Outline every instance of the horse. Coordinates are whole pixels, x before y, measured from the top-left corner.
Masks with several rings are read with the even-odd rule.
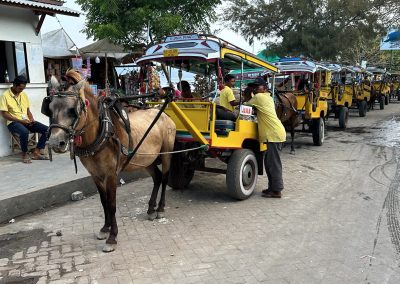
[[[276,98],[275,103],[275,110],[278,117],[281,121],[285,128],[290,128],[291,138],[291,154],[295,154],[294,141],[295,129],[300,123],[298,118],[297,105],[297,101],[296,96],[292,93],[287,92],[281,93],[276,92],[275,94]],[[243,92],[244,101],[247,101],[251,99],[253,92],[253,87],[247,86]]]
[[[159,117],[130,162],[129,155],[142,138],[155,118],[159,113],[159,109],[142,109],[128,113],[118,106],[119,102],[108,97],[98,97],[93,94],[88,83],[81,78],[78,72],[69,70],[69,74],[77,78],[78,83],[69,87],[67,92],[55,94],[46,98],[49,102],[42,104],[42,112],[50,116],[51,122],[49,129],[48,147],[56,153],[64,153],[69,150],[72,158],[79,157],[81,162],[90,174],[98,190],[104,213],[104,224],[97,235],[97,239],[102,240],[106,239],[102,252],[110,252],[115,250],[117,243],[118,228],[116,218],[116,199],[117,177],[121,171],[133,171],[144,169],[151,175],[154,185],[148,205],[147,215],[150,220],[164,217],[165,199],[166,188],[171,159],[169,152],[173,151],[176,131],[176,127],[174,123],[165,113],[161,113]],[[156,209],[160,184],[162,188],[159,203]],[[161,164],[161,170],[156,166]],[[167,151],[165,155],[160,154]]]
[[[276,93],[275,107],[278,118],[280,119],[285,128],[290,128],[291,140],[291,154],[295,155],[294,141],[295,129],[300,123],[298,118],[297,105],[297,100],[295,94],[288,92],[283,93]]]

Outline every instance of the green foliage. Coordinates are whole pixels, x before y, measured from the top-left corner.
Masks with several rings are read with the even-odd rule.
[[[350,50],[357,47],[360,42],[370,44],[385,33],[388,27],[399,25],[400,1],[396,0],[268,0],[257,0],[253,1],[241,0],[228,0],[229,4],[224,12],[224,18],[232,24],[233,28],[251,42],[255,39],[268,39],[267,44],[270,54],[277,54],[281,56],[297,56],[301,55],[319,60],[337,60],[343,56],[351,54]],[[347,58],[352,61],[356,58]]]
[[[87,21],[85,31],[89,37],[93,36],[96,39],[108,38],[115,43],[123,45],[130,48],[142,45],[148,43],[147,29],[150,28],[150,33],[151,39],[156,41],[167,35],[179,33],[208,32],[210,27],[209,23],[217,17],[214,10],[221,0],[204,0],[200,1],[188,0],[90,0],[76,0],[86,14]]]
[[[200,97],[208,95],[210,92],[214,90],[215,86],[215,82],[213,81],[210,82],[209,78],[205,76],[203,76],[196,74],[194,80],[195,78],[194,85],[194,91],[195,97]]]

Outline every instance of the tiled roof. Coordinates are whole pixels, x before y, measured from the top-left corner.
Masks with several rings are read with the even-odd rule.
[[[43,3],[35,1],[21,0],[0,0],[0,6],[3,5],[18,7],[31,9],[52,14],[61,14],[73,16],[78,16],[82,13],[79,12],[66,7],[62,7],[62,6],[58,4],[56,5]],[[65,1],[57,0],[53,0],[54,2],[58,2],[62,3]]]

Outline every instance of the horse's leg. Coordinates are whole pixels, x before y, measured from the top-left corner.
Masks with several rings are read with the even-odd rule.
[[[295,132],[295,128],[294,123],[292,123],[291,128],[291,150],[290,154],[291,154],[295,155],[294,140]]]
[[[165,204],[165,200],[166,188],[168,181],[169,170],[167,172],[162,174],[162,189],[159,204],[158,202],[157,214],[157,218],[164,218],[165,216],[164,212]]]
[[[104,225],[100,230],[98,234],[96,235],[97,239],[102,240],[106,239],[110,230],[110,228],[111,224],[107,207],[107,199],[106,190],[103,185],[102,181],[94,177],[94,181],[98,190],[104,213]]]
[[[164,218],[165,216],[164,212],[165,204],[165,193],[167,189],[168,177],[169,173],[169,169],[171,165],[171,155],[165,155],[161,157],[162,163],[162,174],[161,195],[160,200],[158,203],[157,214],[157,218]],[[173,142],[172,145],[165,151],[171,151],[174,149]]]
[[[155,163],[152,164],[152,165],[147,168],[147,170],[150,174],[153,180],[154,185],[148,205],[148,209],[147,212],[149,220],[153,220],[157,217],[157,213],[154,208],[157,206],[157,200],[158,192],[160,185],[162,181],[162,174]]]
[[[107,192],[106,190],[107,198],[106,202],[107,204],[107,208],[109,216],[109,220],[111,224],[110,233],[105,245],[103,248],[103,252],[110,252],[115,250],[115,246],[117,243],[116,238],[118,234],[118,228],[115,215],[116,211],[116,186],[117,186],[116,182],[117,178],[116,174],[107,177],[106,186]]]

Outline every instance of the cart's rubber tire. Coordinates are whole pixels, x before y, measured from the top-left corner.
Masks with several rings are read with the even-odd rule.
[[[258,166],[256,157],[253,151],[248,149],[239,149],[234,151],[230,158],[227,166],[226,179],[226,183],[229,194],[234,198],[240,200],[244,200],[250,197],[253,193],[255,189],[257,183],[258,173]]]
[[[344,129],[348,126],[347,125],[348,120],[349,112],[348,108],[343,106],[343,107],[340,108],[339,113],[339,127],[343,129]]]
[[[385,97],[384,102],[385,100],[385,105],[388,105],[389,103],[389,99],[388,95],[383,96]]]
[[[323,144],[325,137],[325,123],[323,118],[319,118],[317,119],[313,119],[312,124],[312,130],[313,142],[315,146],[320,146]]]
[[[381,111],[382,110],[384,109],[384,99],[382,95],[379,97],[379,103]]]
[[[363,100],[363,102],[362,100],[359,104],[359,116],[361,117],[365,117],[367,113],[368,106],[367,102]]]
[[[191,181],[194,175],[195,169],[189,166],[188,162],[185,159],[185,153],[178,153],[172,155],[171,162],[170,171],[169,169],[168,186],[174,189],[182,189],[187,188]],[[185,147],[176,143],[173,151],[181,150]]]

